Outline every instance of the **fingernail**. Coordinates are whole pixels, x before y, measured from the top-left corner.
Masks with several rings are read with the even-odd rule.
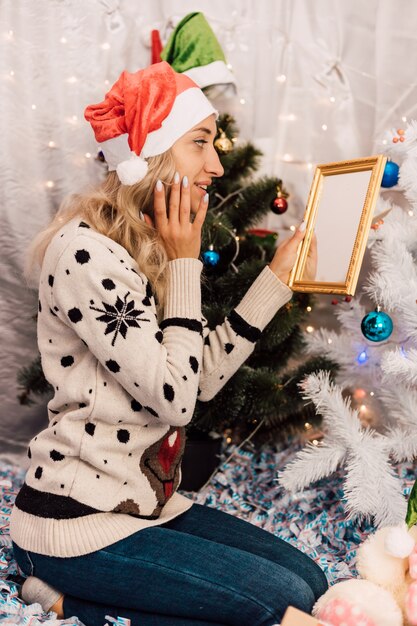
[[[183,178],[182,184],[184,188],[187,188],[188,186],[188,178],[189,177],[185,176]]]
[[[299,226],[299,231],[302,232],[305,230],[306,226],[305,220],[304,222],[303,220]]]
[[[209,197],[209,195],[210,194],[206,193],[203,199],[204,204],[205,203],[208,203]]]
[[[158,180],[156,184],[156,189],[157,191],[161,191],[163,187],[162,181],[160,180]]]
[[[174,183],[177,184],[179,183],[180,177],[179,173],[177,171],[174,176]]]

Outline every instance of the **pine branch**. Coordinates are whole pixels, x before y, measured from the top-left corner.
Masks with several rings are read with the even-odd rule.
[[[256,182],[252,183],[243,189],[239,196],[224,212],[239,234],[243,233],[248,229],[255,226],[271,209],[271,204],[276,195],[276,191],[277,185],[283,183],[278,178],[263,177]]]

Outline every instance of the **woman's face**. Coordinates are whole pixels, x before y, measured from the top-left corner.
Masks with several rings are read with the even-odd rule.
[[[217,131],[214,114],[206,118],[200,122],[176,141],[171,148],[177,170],[182,178],[186,175],[188,178],[191,194],[191,212],[196,214],[201,198],[206,194],[206,187],[210,185],[214,177],[219,177],[223,175],[224,171],[216,151],[213,144]]]

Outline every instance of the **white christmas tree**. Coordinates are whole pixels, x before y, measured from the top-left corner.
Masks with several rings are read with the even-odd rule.
[[[309,354],[326,355],[339,365],[335,386],[331,384],[327,375],[320,373],[311,375],[305,380],[302,388],[304,397],[314,403],[318,413],[323,416],[323,439],[315,445],[308,444],[279,475],[281,484],[292,491],[300,490],[316,480],[329,475],[342,466],[347,469],[344,488],[346,505],[350,517],[373,518],[376,526],[391,525],[405,520],[406,503],[399,480],[391,462],[410,461],[417,456],[417,122],[411,122],[406,129],[388,131],[377,148],[391,160],[386,164],[395,177],[396,163],[399,167],[398,183],[389,188],[382,188],[368,242],[373,268],[363,287],[363,293],[370,297],[378,312],[378,320],[386,331],[387,339],[375,341],[377,332],[361,327],[375,313],[359,298],[338,304],[336,314],[341,329],[338,333],[323,328],[306,336]],[[342,393],[352,392],[355,403],[360,398],[361,406],[357,411],[349,407],[349,401],[343,399]],[[394,330],[389,335],[391,320]],[[369,423],[370,414],[374,422]]]

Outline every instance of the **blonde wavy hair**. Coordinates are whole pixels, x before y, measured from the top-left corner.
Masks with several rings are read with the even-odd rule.
[[[30,246],[25,266],[25,275],[28,280],[32,277],[35,263],[41,267],[47,247],[56,233],[68,222],[76,217],[86,221],[93,229],[110,238],[125,248],[132,257],[136,260],[141,271],[147,276],[156,295],[159,309],[163,307],[167,285],[167,268],[168,258],[163,244],[156,229],[148,225],[140,216],[140,212],[153,216],[153,193],[158,178],[166,184],[168,202],[170,188],[176,169],[172,153],[169,149],[164,154],[148,158],[148,172],[140,182],[130,186],[126,186],[121,184],[116,172],[109,172],[105,180],[91,191],[83,194],[75,194],[64,200],[50,224],[37,235]]]

